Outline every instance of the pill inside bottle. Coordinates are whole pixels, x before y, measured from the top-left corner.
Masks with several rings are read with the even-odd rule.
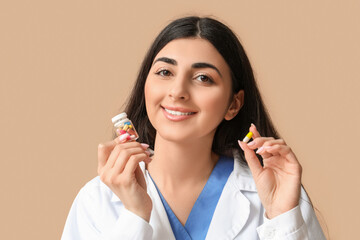
[[[130,119],[127,118],[127,114],[124,112],[122,113],[121,113],[112,118],[112,121],[114,125],[114,129],[117,135],[120,139],[120,141],[124,142],[132,140],[134,141],[138,139],[138,134],[133,124]]]

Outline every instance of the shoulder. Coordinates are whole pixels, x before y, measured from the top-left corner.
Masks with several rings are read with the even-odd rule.
[[[111,195],[111,190],[101,181],[99,176],[97,176],[95,177],[89,181],[81,188],[80,193],[92,196],[94,197],[98,195],[99,194],[107,195]]]
[[[85,184],[80,190],[73,204],[72,209],[77,219],[81,222],[85,222],[94,229],[99,232],[103,231],[114,224],[116,221],[121,208],[123,208],[123,205],[109,187],[108,187],[101,181],[99,175]]]
[[[110,231],[111,232],[115,225],[121,211],[124,208],[122,203],[118,199],[114,200],[115,194],[101,181],[99,177],[95,177],[84,185],[80,190],[75,199],[70,210],[65,226],[63,235],[63,239],[94,239],[94,236],[98,236],[98,234]]]
[[[97,176],[85,184],[80,190],[77,197],[78,202],[84,206],[82,207],[91,208],[96,207],[98,210],[100,205],[104,207],[114,202],[114,196],[115,196],[109,187],[107,186],[101,181],[99,176]]]

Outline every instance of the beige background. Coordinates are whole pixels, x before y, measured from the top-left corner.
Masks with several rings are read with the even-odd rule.
[[[71,204],[80,188],[96,174],[96,160],[97,143],[111,139],[111,117],[117,114],[131,88],[145,52],[158,32],[172,19],[190,14],[213,15],[227,24],[238,34],[252,62],[260,88],[271,116],[283,137],[296,153],[304,168],[303,182],[328,228],[331,239],[354,239],[358,230],[360,212],[359,167],[360,77],[359,71],[360,53],[360,1],[341,0],[335,1],[224,1],[146,1],[142,2],[93,0],[31,1],[0,1],[0,104],[1,188],[0,221],[2,239],[59,239]]]

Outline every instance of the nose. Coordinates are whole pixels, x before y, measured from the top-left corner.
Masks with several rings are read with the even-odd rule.
[[[188,79],[184,76],[178,75],[173,81],[170,87],[169,92],[169,97],[173,99],[174,100],[188,100],[190,96],[189,91],[189,83]]]

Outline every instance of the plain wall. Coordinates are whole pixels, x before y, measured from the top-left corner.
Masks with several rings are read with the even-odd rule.
[[[252,63],[259,86],[270,114],[281,135],[296,153],[303,167],[303,182],[315,206],[321,213],[322,223],[326,223],[331,239],[354,239],[360,222],[358,206],[360,201],[359,174],[360,165],[358,154],[360,130],[360,76],[359,72],[360,52],[360,1],[341,0],[335,1],[213,1],[109,1],[101,0],[17,1],[0,1],[0,128],[1,164],[0,185],[1,189],[0,222],[2,239],[59,239],[71,204],[81,187],[96,175],[97,161],[97,145],[101,142],[111,140],[112,126],[110,119],[119,112],[133,84],[141,62],[154,37],[173,19],[193,14],[214,16],[228,25],[236,32],[243,44]]]

